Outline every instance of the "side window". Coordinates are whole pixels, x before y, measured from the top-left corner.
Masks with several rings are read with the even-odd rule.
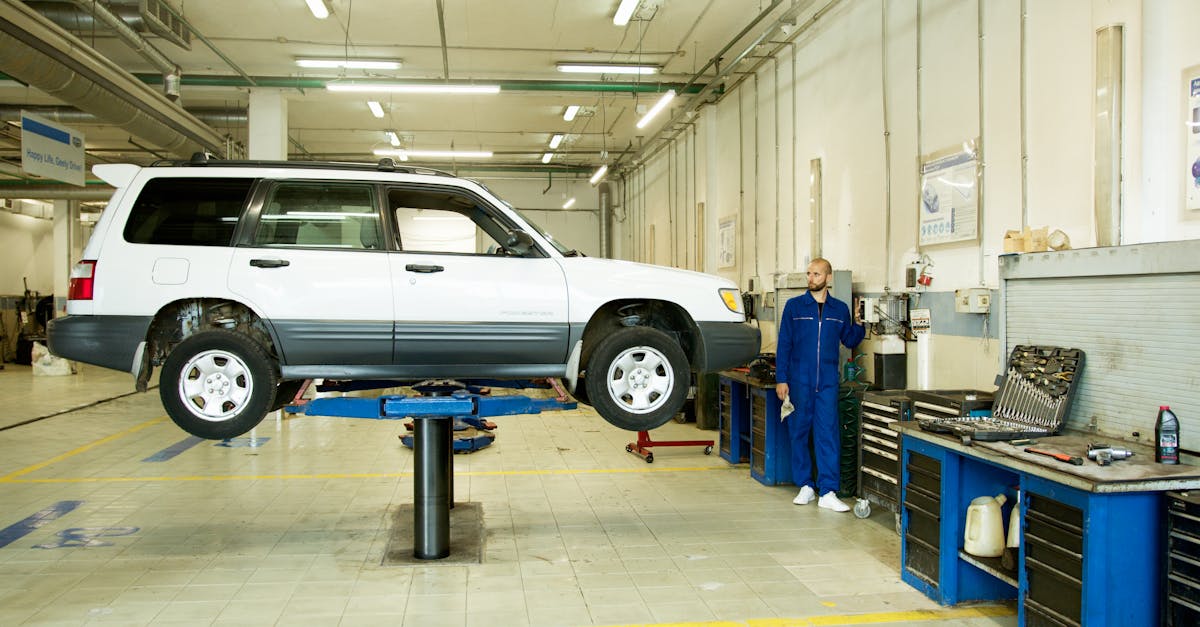
[[[363,249],[380,249],[384,247],[380,220],[373,198],[373,186],[348,183],[280,182],[272,189],[262,210],[253,241],[254,246],[270,246]]]
[[[504,254],[503,243],[507,238],[507,229],[496,221],[495,217],[469,196],[455,190],[421,190],[393,189],[388,192],[389,206],[395,217],[401,249],[408,252],[425,252],[471,254]]]
[[[169,245],[212,246],[229,246],[248,194],[255,180],[250,178],[154,178],[144,186],[132,209],[124,230],[124,238],[131,243]]]

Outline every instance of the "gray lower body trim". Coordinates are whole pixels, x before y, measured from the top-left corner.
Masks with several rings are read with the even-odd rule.
[[[384,365],[392,364],[392,348],[394,323],[390,321],[360,321],[280,320],[274,319],[269,322],[274,329],[281,358],[286,364],[295,365],[325,364]]]
[[[561,370],[567,362],[569,326],[565,323],[396,323],[393,363],[434,367],[445,366],[476,366],[514,364],[555,364]]]
[[[562,377],[566,374],[564,364],[438,364],[434,365],[370,365],[358,366],[336,365],[318,365],[282,366],[281,371],[283,379],[311,379],[315,378],[338,379],[399,379],[420,380],[432,378],[473,378],[516,379],[546,377]]]
[[[145,340],[152,316],[106,316],[102,315],[74,316],[69,315],[51,320],[48,326],[48,348],[55,355],[68,359],[131,373],[134,367],[134,357],[139,344]]]
[[[700,332],[701,356],[699,363],[693,364],[693,369],[699,372],[712,372],[748,364],[760,352],[761,336],[758,328],[746,323],[696,322]]]

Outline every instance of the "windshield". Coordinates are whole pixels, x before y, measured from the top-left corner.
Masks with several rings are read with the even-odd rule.
[[[565,256],[582,256],[579,252],[566,246],[555,239],[554,236],[540,226],[526,215],[505,200],[501,199],[508,208],[518,215],[528,224],[550,243],[556,250]]]

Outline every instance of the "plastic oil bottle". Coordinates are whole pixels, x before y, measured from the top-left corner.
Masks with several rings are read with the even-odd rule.
[[[1179,423],[1177,418],[1167,405],[1162,405],[1159,410],[1155,428],[1155,462],[1166,464],[1179,464]]]

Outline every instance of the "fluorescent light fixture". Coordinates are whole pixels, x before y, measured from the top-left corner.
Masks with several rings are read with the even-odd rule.
[[[400,69],[402,65],[400,61],[376,59],[346,59],[324,58],[297,58],[295,62],[297,66],[304,68],[337,69],[360,69],[393,70]]]
[[[622,0],[613,18],[614,25],[623,26],[629,22],[638,5],[640,0]]]
[[[575,204],[576,200],[577,199],[573,197],[566,201],[562,207],[563,209],[567,209],[571,207]]]
[[[400,157],[402,161],[407,161],[409,157],[436,159],[477,158],[490,158],[494,155],[492,151],[454,151],[414,150],[392,149],[376,149],[372,153],[377,156],[396,156]]]
[[[566,107],[562,118],[566,121],[573,121],[580,109],[580,105],[570,105]]]
[[[590,184],[594,185],[603,178],[606,173],[608,169],[608,165],[603,165],[590,177],[589,182]]]
[[[630,74],[647,75],[659,72],[659,66],[628,64],[597,64],[575,63],[558,63],[557,68],[559,72],[574,73],[617,74]]]
[[[384,111],[380,103],[372,100],[367,102],[368,107],[375,118],[384,118]]]
[[[318,19],[325,19],[329,16],[330,12],[329,8],[324,0],[305,0],[314,17]]]
[[[661,112],[676,95],[675,90],[668,90],[637,123],[636,127],[640,129],[645,127],[657,114]]]
[[[465,94],[492,94],[499,93],[500,89],[499,85],[408,84],[400,83],[355,83],[334,82],[326,84],[326,90],[334,92],[354,92],[369,93],[373,92],[404,93],[435,93],[448,94],[452,93]]]
[[[399,138],[396,132],[390,130],[385,132],[392,146],[399,147],[401,143]]]
[[[554,134],[551,138],[549,144],[549,148],[553,149],[557,149],[559,145],[560,145],[564,138],[564,134]]]
[[[542,155],[541,162],[545,164],[549,163],[552,159],[554,155],[550,152],[547,152]]]

